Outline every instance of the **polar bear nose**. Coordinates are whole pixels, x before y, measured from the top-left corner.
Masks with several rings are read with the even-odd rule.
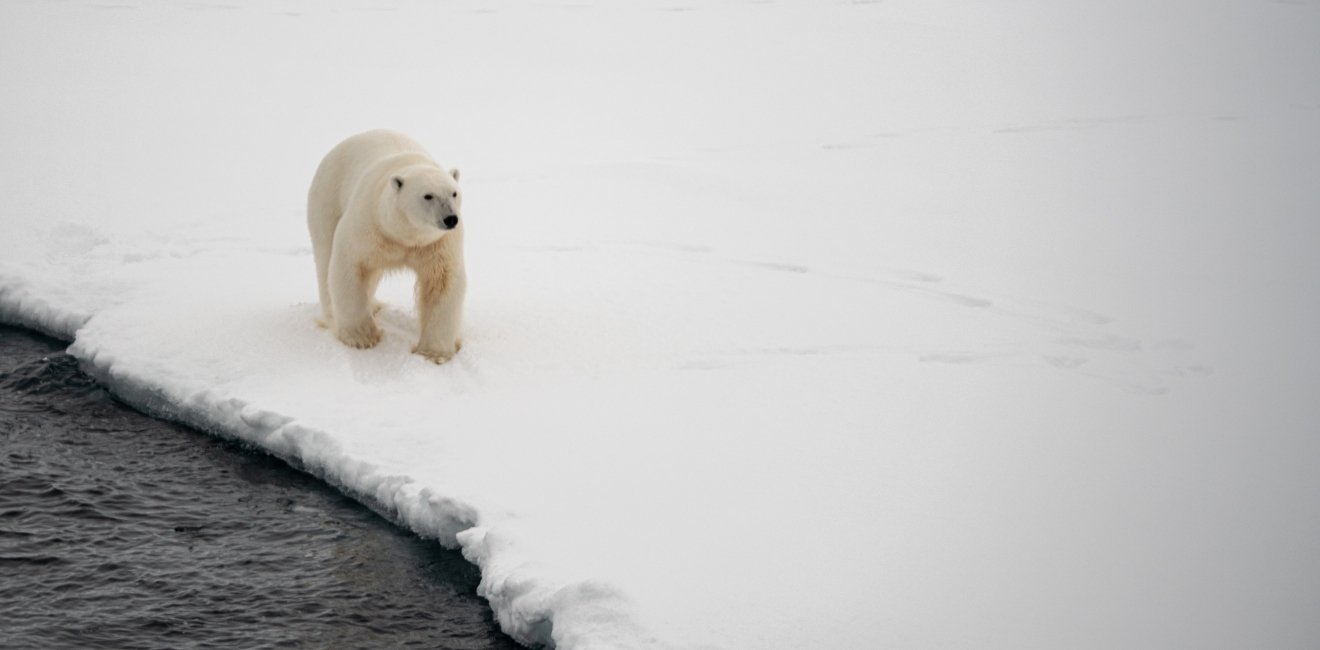
[[[449,215],[444,218],[443,222],[446,228],[450,229],[455,228],[459,220],[458,215]]]

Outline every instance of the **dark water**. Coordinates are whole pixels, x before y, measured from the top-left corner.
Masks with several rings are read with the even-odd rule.
[[[498,630],[484,602],[474,594],[479,572],[458,554],[402,531],[334,490],[272,458],[132,411],[114,400],[79,370],[60,342],[0,326],[0,648],[519,648]]]

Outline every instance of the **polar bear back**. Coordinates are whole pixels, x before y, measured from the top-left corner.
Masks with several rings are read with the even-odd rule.
[[[309,194],[310,202],[319,203],[314,211],[322,214],[335,215],[331,222],[337,222],[352,199],[353,192],[366,189],[374,184],[363,179],[375,168],[391,158],[410,158],[417,162],[435,164],[426,150],[418,142],[399,132],[383,129],[379,129],[355,135],[343,141],[327,154],[317,169]]]

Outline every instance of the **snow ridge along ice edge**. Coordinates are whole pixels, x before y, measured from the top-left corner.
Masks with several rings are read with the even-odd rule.
[[[0,268],[0,323],[14,325],[41,332],[49,336],[66,341],[75,340],[75,333],[89,320],[90,316],[76,311],[58,309],[35,291],[19,276]]]
[[[0,270],[0,323],[31,329],[72,343],[67,351],[79,360],[81,369],[123,402],[149,415],[256,447],[327,483],[391,521],[451,549],[459,549],[483,574],[477,593],[488,601],[503,631],[528,647],[575,648],[650,648],[661,647],[634,620],[627,597],[611,587],[591,581],[540,581],[526,574],[523,563],[504,561],[499,552],[505,545],[503,538],[481,525],[481,514],[471,505],[419,486],[411,477],[387,473],[379,467],[347,456],[332,436],[288,418],[190,382],[185,376],[158,367],[148,374],[135,367],[134,362],[100,350],[93,340],[78,336],[95,317],[60,309],[30,290],[23,281]]]

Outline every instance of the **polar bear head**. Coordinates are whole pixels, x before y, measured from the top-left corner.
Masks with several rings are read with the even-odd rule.
[[[463,196],[458,184],[459,172],[457,168],[447,171],[437,166],[420,165],[403,169],[392,177],[385,191],[393,203],[393,210],[388,211],[394,222],[387,225],[387,229],[406,240],[417,241],[433,241],[460,227],[462,223],[461,205]]]

